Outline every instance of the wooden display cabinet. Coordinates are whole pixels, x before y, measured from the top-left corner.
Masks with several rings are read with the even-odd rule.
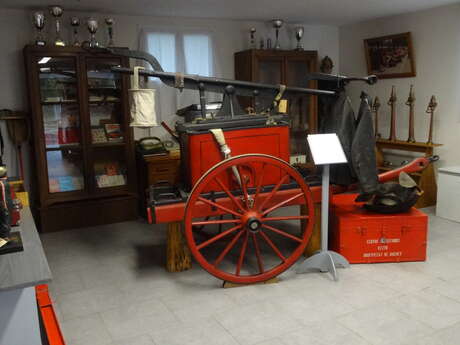
[[[235,53],[234,57],[235,61],[235,79],[240,80],[273,84],[281,84],[293,87],[316,88],[317,84],[316,81],[308,81],[306,77],[308,73],[316,72],[318,56],[316,51],[272,50],[262,50],[252,49]],[[316,132],[318,128],[317,109],[317,100],[316,96],[304,95],[306,96],[293,96],[286,98],[288,101],[288,107],[287,112],[290,117],[290,147],[291,155],[308,155],[306,140],[307,134]],[[244,108],[254,105],[249,100],[242,98],[240,102]]]
[[[130,66],[127,58],[76,47],[48,47],[26,46],[24,50],[33,138],[32,187],[32,209],[40,230],[44,232],[130,220],[137,217],[137,194],[134,146],[132,130],[129,126],[129,112],[127,92],[129,85],[129,77],[116,74],[110,71],[112,66]]]

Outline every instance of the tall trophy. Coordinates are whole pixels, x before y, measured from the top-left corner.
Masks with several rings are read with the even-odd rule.
[[[60,29],[61,27],[60,22],[60,18],[62,15],[63,11],[61,7],[59,6],[50,6],[49,9],[50,13],[55,19],[56,37],[54,43],[55,46],[65,46],[65,42],[61,39],[60,34]]]
[[[80,21],[78,17],[72,17],[70,21],[70,23],[73,28],[73,46],[80,46],[81,44],[78,39],[78,28],[80,24]]]
[[[255,49],[257,48],[255,38],[256,29],[253,26],[250,30],[250,49]]]
[[[272,20],[272,25],[275,29],[275,33],[276,37],[274,49],[278,50],[282,48],[281,47],[279,43],[279,30],[282,26],[283,24],[283,20],[279,19],[276,19]]]
[[[87,26],[88,30],[90,33],[90,38],[89,47],[93,48],[99,46],[99,44],[96,39],[95,35],[98,29],[98,23],[97,19],[93,18],[89,18],[87,21]]]
[[[301,43],[301,39],[303,38],[304,32],[304,27],[302,26],[298,26],[296,27],[295,28],[295,34],[297,42],[297,45],[295,50],[299,51],[303,51],[304,49]]]
[[[37,11],[33,13],[33,23],[37,31],[37,33],[35,41],[35,45],[40,46],[45,46],[46,42],[43,37],[42,32],[43,29],[45,25],[45,16],[43,12],[41,11]]]
[[[113,29],[114,19],[112,18],[105,18],[105,22],[107,26],[108,40],[107,45],[108,47],[112,47],[114,45],[113,36]]]

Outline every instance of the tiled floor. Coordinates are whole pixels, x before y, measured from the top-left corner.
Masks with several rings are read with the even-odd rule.
[[[460,224],[430,216],[429,257],[427,262],[391,264],[354,265],[349,269],[339,271],[341,281],[333,282],[327,274],[315,273],[296,275],[293,268],[282,275],[281,283],[222,289],[220,281],[205,272],[196,264],[192,270],[174,274],[164,271],[165,229],[162,225],[154,227],[138,222],[131,222],[41,235],[54,278],[50,287],[61,324],[68,345],[239,345],[384,345],[454,345],[460,343]]]

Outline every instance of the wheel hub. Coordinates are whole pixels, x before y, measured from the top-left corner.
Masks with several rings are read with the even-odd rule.
[[[255,217],[251,217],[247,222],[246,225],[249,230],[253,232],[258,232],[261,226],[261,222],[259,219]]]

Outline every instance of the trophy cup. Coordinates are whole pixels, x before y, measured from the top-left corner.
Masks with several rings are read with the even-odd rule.
[[[105,22],[107,26],[108,37],[109,37],[107,45],[108,47],[112,47],[114,45],[113,38],[113,26],[114,22],[113,18],[105,18]]]
[[[98,29],[98,23],[96,19],[94,18],[89,18],[87,21],[87,26],[88,30],[90,33],[90,38],[89,47],[93,48],[99,46],[99,44],[96,39],[95,36],[96,33]]]
[[[304,27],[302,26],[298,26],[296,27],[295,28],[295,36],[297,41],[297,45],[295,50],[299,51],[303,51],[304,49],[301,43],[300,42],[303,37],[304,33]]]
[[[255,38],[256,29],[255,28],[251,28],[250,31],[250,49],[256,49],[256,45]]]
[[[33,13],[33,23],[37,31],[36,39],[35,41],[35,45],[40,46],[45,46],[47,42],[43,39],[42,32],[43,29],[45,24],[45,16],[43,12],[41,11],[37,11]]]
[[[50,6],[49,9],[50,13],[55,19],[56,32],[56,36],[54,44],[56,46],[65,46],[65,42],[61,39],[60,34],[60,19],[59,19],[62,15],[63,11],[61,7],[59,6]]]
[[[73,28],[73,46],[79,46],[81,45],[78,39],[78,28],[80,24],[80,21],[78,17],[72,17],[70,21],[71,25]]]
[[[282,26],[283,25],[283,21],[280,19],[275,19],[273,20],[272,21],[272,25],[275,29],[276,38],[275,43],[274,49],[278,50],[281,49],[279,42],[279,30]]]

